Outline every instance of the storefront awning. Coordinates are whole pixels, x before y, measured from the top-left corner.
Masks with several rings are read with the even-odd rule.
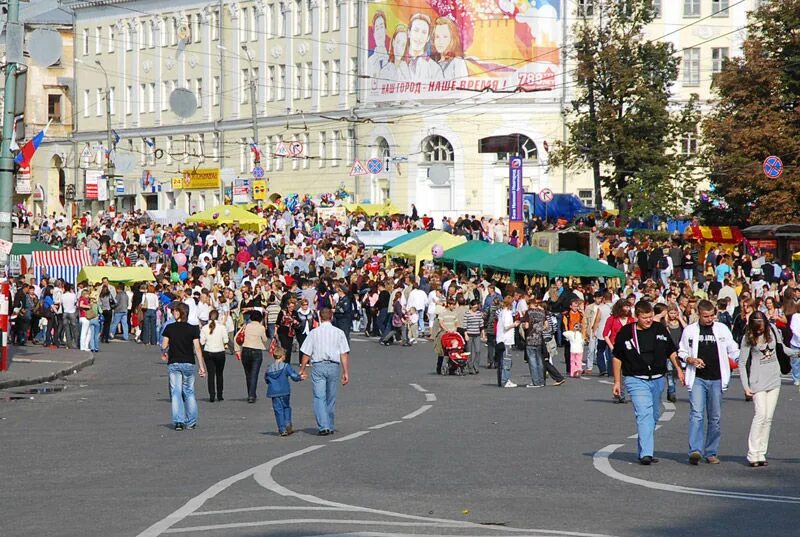
[[[699,241],[720,243],[735,244],[743,241],[744,237],[738,227],[716,226],[690,226],[687,230],[686,234]]]

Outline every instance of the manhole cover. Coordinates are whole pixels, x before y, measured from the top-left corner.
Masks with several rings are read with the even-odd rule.
[[[49,386],[30,388],[14,393],[22,394],[33,395],[40,395],[56,393],[63,391],[68,387],[65,385],[52,385],[54,386]]]

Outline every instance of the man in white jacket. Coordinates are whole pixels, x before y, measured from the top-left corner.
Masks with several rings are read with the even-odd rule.
[[[722,393],[727,390],[731,374],[729,360],[738,360],[739,349],[729,329],[723,324],[715,321],[716,312],[713,304],[707,300],[700,300],[697,305],[699,321],[688,326],[684,329],[679,347],[678,355],[686,365],[685,380],[690,396],[689,437],[689,464],[696,465],[704,458],[710,464],[719,464],[718,453],[721,435],[721,413]],[[704,432],[704,423],[707,419],[707,428]]]

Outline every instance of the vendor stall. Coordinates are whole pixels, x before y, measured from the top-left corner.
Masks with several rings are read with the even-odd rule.
[[[105,278],[114,283],[122,283],[128,285],[140,282],[147,282],[156,281],[152,270],[148,267],[87,266],[82,268],[77,277],[77,282],[81,282],[85,281],[91,284],[99,283]]]
[[[606,264],[574,251],[562,251],[539,260],[530,267],[532,272],[544,274],[549,278],[563,277],[568,279],[587,278],[605,278],[607,287],[618,288],[625,279],[625,274],[621,271]]]
[[[388,250],[387,254],[389,258],[403,258],[413,261],[416,272],[419,273],[419,267],[423,261],[434,259],[433,251],[434,247],[440,248],[444,251],[457,245],[466,242],[466,238],[459,236],[455,236],[443,231],[430,231],[403,243]]]
[[[409,235],[405,230],[390,230],[388,231],[360,231],[356,233],[356,239],[367,248],[384,249],[386,244],[395,239]]]
[[[689,226],[685,233],[686,238],[697,240],[702,248],[703,260],[707,252],[711,249],[718,247],[729,250],[737,246],[746,239],[738,227],[716,226]]]
[[[384,244],[383,249],[388,250],[400,245],[408,241],[416,238],[428,233],[426,230],[420,230],[422,229],[409,232],[407,232],[392,240]]]
[[[443,256],[435,260],[436,262],[450,266],[455,269],[457,264],[463,264],[477,255],[482,251],[491,247],[490,243],[477,240],[472,240],[456,246],[445,251]]]
[[[536,274],[541,277],[534,282],[542,283],[546,283],[546,278],[541,271],[532,270],[536,264],[544,259],[551,257],[547,252],[535,247],[525,246],[512,252],[500,256],[495,259],[485,263],[485,267],[493,269],[497,272],[503,274],[508,274],[507,278],[502,277],[499,279],[513,282],[516,281],[518,273],[527,274]]]
[[[29,243],[13,243],[9,259],[9,264],[11,275],[14,276],[25,275],[32,264],[32,253],[38,251],[58,251],[59,248],[48,244],[37,241],[32,241]]]
[[[38,284],[42,278],[48,278],[52,279],[57,278],[72,284],[76,284],[78,275],[82,268],[92,265],[92,260],[88,249],[80,250],[38,251],[33,251],[33,262],[34,276]]]
[[[243,229],[259,231],[266,225],[266,220],[259,216],[249,212],[242,208],[234,205],[223,205],[200,212],[188,217],[186,223],[200,223],[208,225],[235,225]]]

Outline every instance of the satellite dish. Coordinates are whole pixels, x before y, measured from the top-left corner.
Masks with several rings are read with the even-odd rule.
[[[28,51],[33,62],[37,65],[43,67],[47,67],[56,63],[61,57],[63,47],[61,35],[58,31],[44,28],[40,28],[33,31],[28,39]]]
[[[433,164],[428,170],[428,178],[434,186],[443,186],[449,183],[450,179],[450,170],[448,166],[441,164]]]
[[[136,166],[136,156],[129,152],[125,152],[117,150],[112,151],[110,156],[111,160],[114,164],[115,171],[122,173],[126,173],[132,171]]]
[[[193,92],[185,88],[177,88],[170,94],[169,101],[170,109],[178,116],[182,118],[188,118],[195,114],[197,107],[197,99]]]

